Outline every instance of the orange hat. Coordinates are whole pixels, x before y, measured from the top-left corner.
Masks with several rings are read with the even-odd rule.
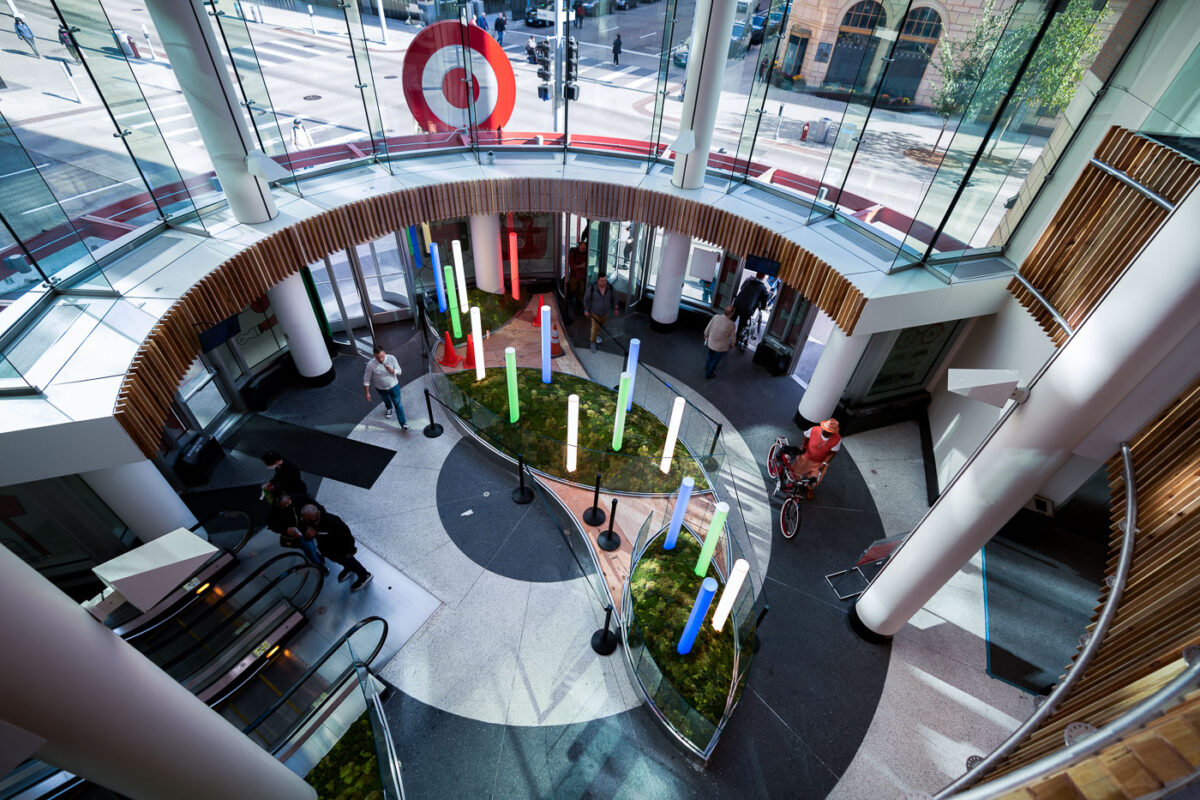
[[[830,418],[820,423],[820,428],[827,433],[834,434],[838,433],[839,429],[839,424],[836,419]]]

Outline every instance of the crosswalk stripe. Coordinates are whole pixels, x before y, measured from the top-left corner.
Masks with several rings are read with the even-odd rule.
[[[277,39],[260,43],[259,46],[266,45],[270,45],[287,48],[298,53],[302,53],[306,56],[339,53],[339,49],[320,45],[309,47],[283,39]]]

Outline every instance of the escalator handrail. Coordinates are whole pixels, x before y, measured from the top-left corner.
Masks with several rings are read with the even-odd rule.
[[[268,719],[281,707],[323,666],[325,662],[339,651],[353,634],[367,625],[377,621],[383,624],[383,632],[371,653],[365,658],[357,657],[351,660],[348,670],[352,671],[357,663],[367,668],[380,651],[387,637],[388,625],[386,619],[378,616],[372,616],[363,619],[353,625],[329,648],[270,706],[246,726],[242,728],[243,734],[249,735],[260,725]],[[283,739],[285,742],[316,710],[311,708],[309,714],[302,717]],[[334,683],[340,683],[345,676],[343,672]]]
[[[252,537],[256,527],[252,517],[247,512],[235,509],[230,509],[213,513],[195,525],[190,527],[189,531],[195,533],[200,529],[205,527],[216,518],[225,517],[242,516],[246,521],[246,531],[239,542],[231,548],[218,548],[232,555],[236,555]]]
[[[225,594],[215,603],[201,613],[200,617],[193,621],[193,624],[227,603],[247,584],[261,577],[263,572],[278,561],[285,559],[300,559],[302,563],[308,563],[302,553],[296,552],[285,552],[273,557],[260,566]],[[129,642],[133,642],[149,633],[158,629],[178,616],[178,612],[167,616],[152,625],[142,627],[123,638]],[[187,629],[180,627],[179,632]],[[186,609],[178,609],[182,611]]]
[[[313,570],[316,574],[316,589],[305,603],[302,609],[296,607],[291,597],[284,596],[284,600],[296,610],[301,613],[310,606],[323,587],[324,575],[316,565],[306,562],[289,568],[284,572],[272,580],[238,610],[250,608],[273,590],[283,581],[292,575],[303,570]],[[160,669],[166,671],[201,647],[205,646],[220,633],[240,619],[238,614],[232,614],[203,638],[196,640],[192,645],[167,662],[159,664]],[[308,581],[304,581],[295,591],[299,592]],[[181,632],[189,629],[181,626]],[[220,603],[213,605],[214,610]]]

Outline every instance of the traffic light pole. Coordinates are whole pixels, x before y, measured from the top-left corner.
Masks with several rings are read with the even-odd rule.
[[[565,0],[554,0],[555,28],[556,35],[554,44],[555,60],[553,95],[554,132],[558,132],[559,104],[562,97],[562,76],[564,60],[566,21],[564,13],[564,6]],[[564,137],[566,134],[566,120],[564,111]]]

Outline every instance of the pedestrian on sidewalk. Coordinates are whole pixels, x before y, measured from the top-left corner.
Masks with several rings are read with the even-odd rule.
[[[590,332],[590,348],[595,351],[595,345],[601,343],[600,331],[604,323],[608,321],[609,314],[619,315],[615,291],[609,285],[605,275],[600,275],[594,284],[588,288],[584,298],[584,315],[591,319]]]
[[[401,389],[398,379],[402,371],[395,357],[386,353],[383,347],[377,345],[374,349],[372,358],[367,364],[364,374],[364,384],[366,400],[371,402],[371,385],[375,386],[382,398],[386,408],[385,417],[390,418],[395,410],[402,431],[407,431],[406,416],[401,400]]]
[[[582,2],[578,2],[575,7],[575,27],[581,29],[583,26],[583,22],[586,15],[586,11]]]
[[[715,369],[725,354],[735,345],[737,328],[734,318],[736,312],[733,306],[729,305],[724,310],[713,315],[704,332],[704,339],[707,355],[705,366],[705,379],[711,379],[715,378]]]
[[[494,29],[497,41],[499,45],[503,46],[504,35],[507,25],[507,20],[504,13],[501,11],[494,24]]]
[[[66,26],[60,25],[58,31],[58,38],[65,48],[75,64],[81,64],[82,60],[79,52],[72,38],[69,30]]]
[[[297,117],[293,119],[291,134],[291,143],[294,151],[309,149],[313,147],[313,141],[301,119]]]
[[[40,59],[40,54],[37,48],[33,32],[21,17],[14,17],[14,29],[17,36],[30,47],[34,55]]]
[[[488,29],[488,24],[486,16],[486,13],[482,13],[477,16],[477,24],[482,30],[487,31]]]
[[[354,538],[346,523],[334,514],[323,512],[315,504],[303,506],[300,517],[305,524],[305,536],[310,540],[315,540],[321,554],[329,560],[342,566],[342,570],[338,577],[339,583],[349,579],[353,575],[358,575],[357,579],[350,587],[352,593],[361,590],[372,580],[373,576],[354,556],[357,550]]]
[[[614,65],[619,66],[619,59],[622,48],[622,42],[621,35],[618,33],[612,44],[612,48]]]
[[[264,485],[264,493],[274,495],[284,493],[295,495],[299,494],[308,495],[307,487],[301,476],[300,470],[293,464],[285,460],[279,451],[269,450],[262,455],[262,462],[268,467],[274,470],[274,474],[270,481]]]

